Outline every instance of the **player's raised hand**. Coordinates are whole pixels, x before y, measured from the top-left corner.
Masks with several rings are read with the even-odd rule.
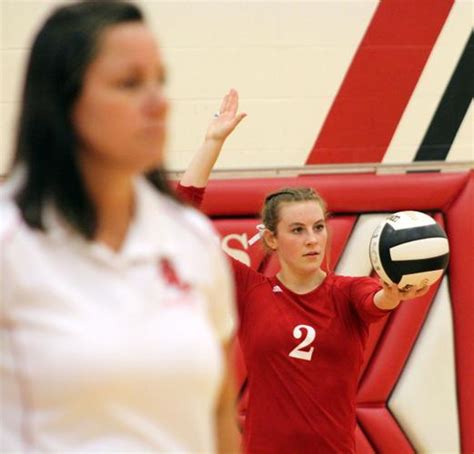
[[[181,179],[181,186],[206,187],[210,174],[223,147],[225,140],[229,135],[246,115],[246,113],[238,113],[239,95],[235,89],[231,89],[223,98],[219,111],[214,116],[209,125],[205,136],[205,140],[194,155],[191,161]]]
[[[210,123],[206,133],[206,140],[224,141],[246,115],[246,113],[238,113],[239,95],[235,89],[231,89],[223,98],[219,111],[215,113],[213,118]]]

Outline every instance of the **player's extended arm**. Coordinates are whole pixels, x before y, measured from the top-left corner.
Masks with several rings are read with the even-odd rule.
[[[192,159],[180,182],[181,186],[202,188],[206,186],[211,172],[220,153],[223,145],[226,139],[246,115],[245,113],[238,113],[239,94],[235,89],[231,89],[223,98],[218,114],[211,121],[206,133],[204,142],[195,154]]]

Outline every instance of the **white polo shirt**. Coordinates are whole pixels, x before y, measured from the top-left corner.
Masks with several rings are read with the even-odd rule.
[[[67,226],[49,209],[46,217],[47,233],[32,230],[21,219],[15,205],[6,195],[0,196],[0,392],[0,451],[55,452],[162,452],[211,453],[215,451],[214,413],[223,371],[221,343],[229,339],[234,329],[233,289],[227,265],[209,221],[193,209],[180,206],[157,192],[142,178],[136,184],[136,214],[121,251],[117,253],[100,244],[86,241]]]

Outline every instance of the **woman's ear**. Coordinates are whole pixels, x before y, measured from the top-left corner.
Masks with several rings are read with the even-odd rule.
[[[268,247],[272,250],[275,251],[277,248],[278,244],[278,240],[275,234],[268,229],[266,227],[263,233],[263,240]]]

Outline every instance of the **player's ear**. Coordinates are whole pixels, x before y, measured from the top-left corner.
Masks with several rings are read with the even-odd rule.
[[[263,233],[263,240],[265,243],[267,247],[274,251],[277,249],[278,245],[278,240],[275,234],[268,229],[266,227]]]

